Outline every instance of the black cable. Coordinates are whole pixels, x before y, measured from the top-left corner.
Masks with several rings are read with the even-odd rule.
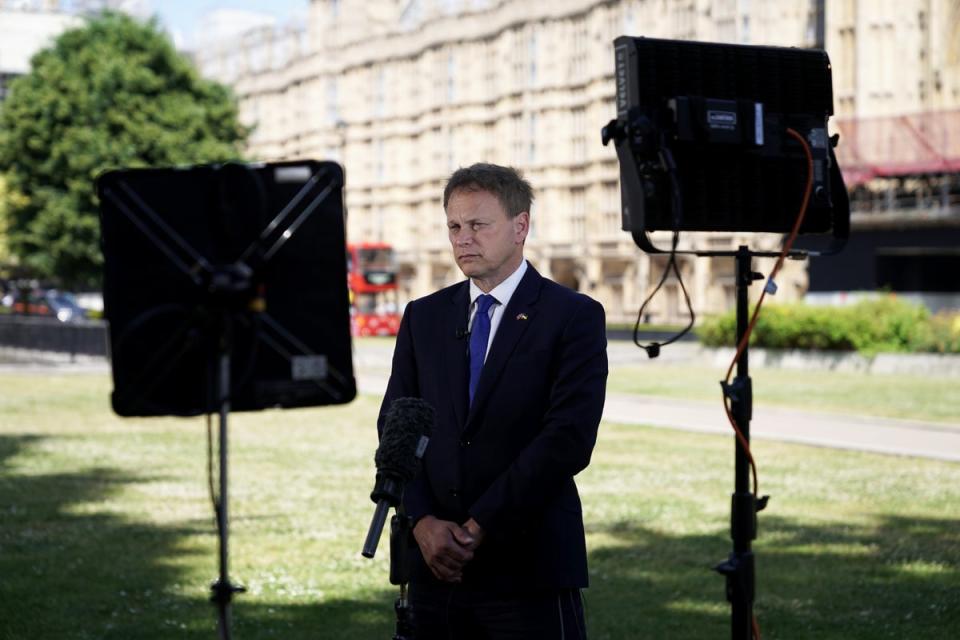
[[[210,496],[214,509],[215,521],[218,538],[222,543],[224,532],[224,524],[222,510],[222,486],[220,493],[215,488],[214,477],[212,419],[212,415],[209,411],[206,415],[207,437],[207,451],[208,485]],[[231,636],[225,608],[221,603],[218,607],[218,632],[220,640],[231,640]],[[218,588],[224,588],[223,584],[219,581],[213,585],[214,595],[211,600],[218,602],[222,594],[218,592]]]
[[[671,206],[673,217],[673,231],[670,254],[662,276],[655,288],[646,298],[639,309],[633,333],[634,344],[645,350],[650,358],[654,358],[659,355],[661,347],[671,344],[679,340],[691,330],[695,322],[696,317],[689,294],[686,288],[676,260],[679,237],[679,230],[682,218],[682,196],[675,163],[671,152],[665,145],[661,145],[660,158],[663,167],[667,173],[671,186]],[[664,284],[671,270],[675,275],[684,297],[689,314],[689,322],[682,330],[667,340],[662,342],[654,341],[647,345],[641,344],[639,340],[639,331],[644,309]]]
[[[215,518],[215,522],[218,534],[222,531],[222,525],[219,494],[215,489],[213,459],[212,413],[206,413],[207,439],[207,457],[208,485],[209,493],[214,510]]]

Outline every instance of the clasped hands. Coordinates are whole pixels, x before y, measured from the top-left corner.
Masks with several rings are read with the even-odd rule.
[[[484,533],[482,528],[472,517],[461,526],[454,522],[437,519],[433,516],[427,515],[418,521],[413,532],[426,564],[437,579],[446,582],[456,583],[461,581],[463,568],[474,557],[474,552],[483,540]]]

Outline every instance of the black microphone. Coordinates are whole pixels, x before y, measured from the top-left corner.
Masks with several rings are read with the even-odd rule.
[[[469,336],[470,332],[465,328],[457,328],[455,336],[458,340]]]
[[[430,404],[420,398],[399,398],[392,403],[385,417],[383,431],[375,456],[377,471],[375,486],[371,494],[371,500],[377,504],[362,551],[364,557],[373,559],[389,508],[400,505],[404,485],[415,477],[435,423],[435,411]]]

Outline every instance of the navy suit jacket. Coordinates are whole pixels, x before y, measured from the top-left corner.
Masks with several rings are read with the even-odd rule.
[[[396,342],[391,375],[378,422],[381,433],[385,413],[396,397],[420,397],[436,409],[437,421],[420,472],[404,491],[404,509],[416,521],[427,514],[462,524],[472,516],[485,530],[486,537],[464,570],[463,583],[510,589],[587,587],[587,566],[581,505],[573,477],[589,463],[602,413],[607,373],[605,321],[602,305],[588,297],[550,281],[529,266],[507,306],[488,352],[472,406],[468,399],[469,358],[466,331],[470,304],[467,280],[412,302],[406,308]],[[435,581],[416,549],[412,581]]]

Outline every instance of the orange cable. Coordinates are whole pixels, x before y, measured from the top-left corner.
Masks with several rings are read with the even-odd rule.
[[[813,179],[813,157],[809,146],[803,136],[793,129],[788,127],[787,133],[801,144],[807,159],[807,177],[804,194],[799,214],[784,246],[767,281],[775,282],[776,277],[792,247],[806,214],[812,189]],[[727,371],[724,382],[729,385],[732,372],[746,348],[755,325],[768,289],[764,287],[753,312],[746,331],[740,341],[733,359]],[[732,415],[732,411],[728,396],[724,394],[723,399],[725,411],[737,438],[746,453],[750,464],[753,480],[753,495],[758,495],[758,487],[757,468],[748,443]]]

